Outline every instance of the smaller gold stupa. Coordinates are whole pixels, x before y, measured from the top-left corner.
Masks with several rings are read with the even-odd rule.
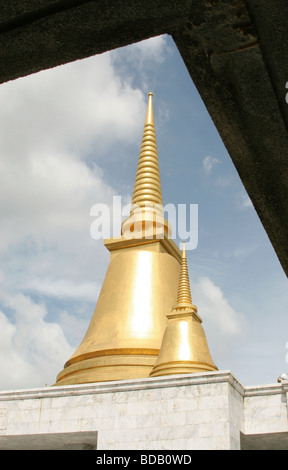
[[[182,374],[211,371],[218,370],[211,357],[201,319],[197,313],[197,308],[192,302],[188,272],[185,243],[183,243],[183,248],[177,300],[177,304],[167,316],[168,322],[164,334],[158,358],[150,374],[151,377],[163,375]]]

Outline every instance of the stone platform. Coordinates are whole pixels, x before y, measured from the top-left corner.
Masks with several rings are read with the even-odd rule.
[[[68,386],[62,386],[0,392],[0,449],[51,450],[55,449],[142,450],[197,450],[288,449],[288,431],[287,408],[288,381],[267,385],[244,387],[228,370],[204,373],[114,382],[107,382]]]

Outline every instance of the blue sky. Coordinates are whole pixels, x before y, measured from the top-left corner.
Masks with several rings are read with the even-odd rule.
[[[229,156],[170,36],[162,36],[144,42],[43,72],[2,85],[0,89],[0,114],[1,128],[0,145],[1,199],[0,270],[0,389],[38,387],[54,383],[56,376],[82,339],[91,318],[109,261],[109,254],[101,240],[93,240],[90,235],[91,207],[100,202],[111,206],[114,195],[121,195],[125,203],[129,203],[132,194],[142,136],[148,92],[152,90],[163,199],[164,204],[198,204],[199,227],[197,248],[188,252],[188,263],[193,301],[198,307],[213,358],[220,370],[229,370],[245,385],[275,382],[280,374],[288,371],[286,357],[288,349],[288,302],[287,279]]]

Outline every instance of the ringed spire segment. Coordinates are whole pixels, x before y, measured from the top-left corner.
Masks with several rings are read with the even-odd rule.
[[[155,129],[153,106],[153,94],[150,92],[148,96],[148,102],[145,121],[144,125],[144,129],[137,170],[132,200],[132,209],[135,204],[141,207],[148,205],[163,205],[162,196],[157,147]]]
[[[190,286],[188,270],[187,261],[187,257],[186,253],[185,242],[183,242],[183,247],[181,263],[180,275],[178,289],[177,301],[177,305],[187,304],[192,305],[192,300]]]

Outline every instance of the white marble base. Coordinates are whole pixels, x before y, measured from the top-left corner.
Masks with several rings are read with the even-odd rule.
[[[287,404],[288,381],[255,387],[243,387],[229,371],[217,371],[204,373],[112,382],[0,392],[0,449],[40,449],[67,449],[72,448],[108,450],[239,450],[243,442],[245,448],[249,447],[249,436],[270,435],[280,432],[285,444],[288,435]]]

